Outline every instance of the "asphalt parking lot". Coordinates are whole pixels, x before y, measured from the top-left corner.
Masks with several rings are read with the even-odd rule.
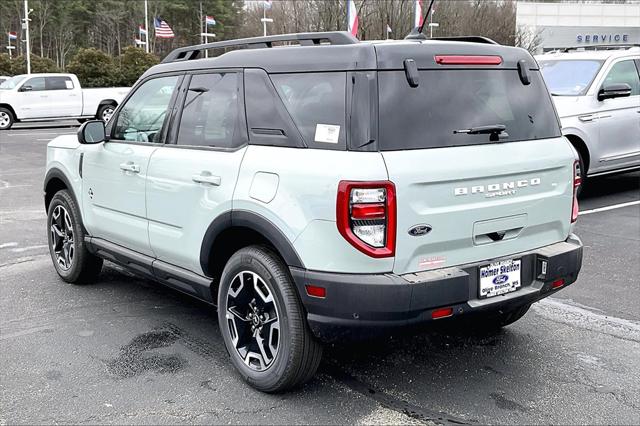
[[[477,336],[432,329],[415,336],[395,336],[378,341],[326,348],[324,360],[315,379],[297,391],[279,395],[264,395],[245,385],[229,365],[213,309],[108,264],[99,283],[80,287],[62,283],[51,265],[47,248],[42,190],[47,142],[58,134],[74,134],[77,128],[65,125],[56,127],[28,126],[0,132],[0,424],[29,423],[237,423],[241,424],[304,423],[328,424],[445,423],[541,423],[640,424],[640,178],[640,172],[592,179],[581,197],[582,214],[575,230],[585,243],[584,265],[578,282],[536,305],[522,320],[496,334]]]

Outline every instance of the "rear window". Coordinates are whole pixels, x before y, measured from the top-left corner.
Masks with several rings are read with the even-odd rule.
[[[271,78],[281,98],[308,146],[313,148],[346,149],[345,109],[346,91],[346,72],[331,72],[329,73],[277,74],[272,74]]]
[[[458,146],[490,143],[490,134],[453,133],[477,127],[499,125],[505,126],[505,130],[500,136],[499,142],[520,141],[556,137],[561,135],[556,116],[548,93],[539,72],[530,72],[531,84],[525,85],[521,82],[517,71],[513,70],[424,70],[419,72],[419,86],[415,89],[410,87],[403,71],[378,72],[380,101],[379,117],[380,149],[384,151]]]

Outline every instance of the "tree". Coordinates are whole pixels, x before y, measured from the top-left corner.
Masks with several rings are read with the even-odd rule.
[[[48,58],[43,58],[33,54],[30,56],[31,66],[31,73],[50,73],[61,72],[54,61]],[[11,75],[25,74],[27,71],[26,57],[20,56],[11,60]]]
[[[114,85],[118,79],[118,71],[112,58],[104,52],[94,48],[80,49],[71,61],[67,68],[69,72],[76,74],[84,87],[105,87]]]
[[[130,86],[148,69],[159,62],[159,60],[155,55],[145,53],[143,49],[138,48],[131,46],[129,46],[124,49],[122,55],[118,56],[119,64],[119,77],[118,85]]]
[[[12,75],[12,68],[11,66],[12,62],[9,57],[8,54],[0,54],[0,75],[5,75],[3,76]]]

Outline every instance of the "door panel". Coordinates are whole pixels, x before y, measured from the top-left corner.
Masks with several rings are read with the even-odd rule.
[[[80,89],[74,86],[70,77],[62,76],[53,76],[51,77],[45,77],[46,86],[48,97],[50,103],[52,116],[59,117],[70,117],[81,116],[82,101]]]
[[[147,255],[152,255],[148,240],[145,198],[147,168],[150,156],[159,146],[151,144],[135,144],[111,142],[85,146],[83,170],[83,204],[87,229],[92,236],[99,237]]]
[[[203,274],[200,264],[200,251],[203,237],[212,221],[221,214],[232,209],[232,200],[239,168],[246,148],[231,152],[184,149],[172,147],[161,147],[151,157],[147,180],[147,202],[149,225],[149,237],[151,246],[158,259]]]
[[[21,88],[30,87],[29,91],[20,92],[19,112],[18,113],[19,117],[24,119],[50,117],[54,110],[49,103],[48,94],[49,92],[45,90],[45,81],[44,77],[34,77],[26,80]]]

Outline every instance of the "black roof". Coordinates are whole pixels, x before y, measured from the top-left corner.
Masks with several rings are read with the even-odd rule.
[[[328,32],[326,33],[303,33],[225,41],[176,49],[168,55],[162,63],[153,67],[146,72],[143,77],[153,74],[168,72],[205,69],[242,68],[261,68],[270,73],[403,69],[403,61],[409,58],[414,59],[419,69],[436,68],[441,69],[447,67],[435,63],[434,55],[498,55],[502,57],[502,64],[494,67],[503,68],[516,68],[518,61],[524,59],[531,69],[537,69],[537,64],[531,55],[524,49],[500,45],[487,39],[475,37],[466,37],[447,39],[405,40],[372,42],[361,42],[346,32]],[[213,58],[201,58],[201,53],[206,49],[228,49],[236,48]],[[297,44],[293,46],[277,46],[277,44],[293,42]],[[448,67],[460,68],[459,64]]]

